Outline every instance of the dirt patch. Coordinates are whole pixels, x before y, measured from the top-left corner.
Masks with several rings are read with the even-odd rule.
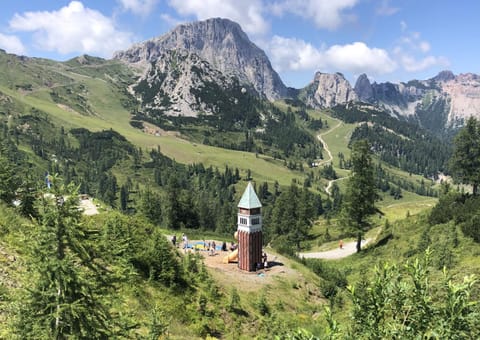
[[[257,291],[267,285],[272,284],[278,279],[291,279],[299,277],[303,275],[287,265],[288,260],[282,256],[274,254],[266,250],[269,266],[265,269],[261,269],[255,272],[246,272],[238,268],[238,262],[229,263],[227,264],[223,263],[223,259],[231,253],[230,251],[216,251],[215,255],[211,255],[210,251],[199,250],[196,252],[203,256],[205,264],[217,281],[226,286],[233,285],[238,289],[244,291]],[[220,241],[215,244],[221,244]],[[194,243],[197,241],[191,241]]]
[[[58,103],[57,102],[57,106],[62,109],[68,112],[73,113],[79,115],[81,114],[70,107],[70,106]]]
[[[142,122],[143,126],[143,132],[150,135],[159,136],[172,136],[179,137],[182,135],[177,131],[168,131],[160,128],[152,124],[146,122]]]
[[[88,216],[95,215],[99,213],[97,208],[95,204],[93,203],[91,199],[88,198],[84,199],[82,198],[79,203],[81,209],[83,209],[83,214]]]

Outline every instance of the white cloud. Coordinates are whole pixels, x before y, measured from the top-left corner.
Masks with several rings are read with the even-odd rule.
[[[176,26],[184,22],[184,21],[177,18],[175,18],[168,14],[164,13],[160,15],[161,19],[167,23],[168,25],[172,26]]]
[[[309,43],[299,39],[274,36],[267,46],[269,54],[275,69],[280,72],[285,71],[313,70],[316,68],[322,68],[326,65],[324,65],[322,52]]]
[[[358,2],[358,0],[288,0],[283,0],[272,3],[271,7],[271,11],[274,15],[281,16],[289,13],[294,14],[303,18],[313,20],[318,28],[335,29],[339,27],[343,22],[349,18],[344,12],[349,9],[353,8]]]
[[[26,49],[19,38],[17,36],[11,35],[7,35],[0,33],[0,48],[1,48],[5,50],[9,53],[17,54],[18,55],[22,55],[26,53]]]
[[[438,66],[445,67],[449,65],[449,61],[445,57],[441,57],[429,56],[416,60],[413,56],[409,55],[402,55],[400,58],[403,67],[406,71],[411,72],[416,72],[425,70],[431,67]]]
[[[403,32],[405,32],[406,31],[408,27],[406,22],[402,20],[400,23],[402,33]]]
[[[425,55],[431,50],[431,46],[429,42],[425,40],[422,40],[420,32],[407,32],[407,26],[402,20],[401,25],[403,36],[399,38],[397,43],[393,50],[395,58],[404,70],[408,72],[416,72],[423,71],[429,68],[440,66],[443,68],[446,67],[450,64],[447,58],[441,56]]]
[[[384,16],[390,16],[396,13],[400,10],[398,7],[394,7],[390,5],[390,0],[382,0],[382,1],[380,5],[376,10],[377,15]]]
[[[107,57],[111,56],[112,52],[129,46],[132,42],[132,37],[131,33],[118,31],[115,27],[115,24],[111,18],[106,17],[98,11],[84,7],[82,3],[78,1],[72,1],[66,6],[57,11],[50,11],[26,12],[22,14],[15,14],[9,23],[10,27],[13,31],[18,31],[33,32],[36,47],[42,50],[59,52],[60,54],[79,53],[86,53],[95,54]]]
[[[362,42],[353,42],[355,43],[344,45],[334,45],[327,50],[325,54],[331,66],[340,70],[347,70],[354,73],[384,74],[393,72],[397,67],[394,61],[390,57],[387,51],[377,48],[371,48]]]
[[[418,47],[423,53],[427,53],[430,49],[430,44],[426,41],[422,41],[418,43]]]
[[[169,0],[169,5],[177,11],[180,15],[187,16],[193,15],[199,20],[203,20],[214,17],[221,17],[230,19],[240,24],[247,33],[258,35],[266,33],[269,29],[269,25],[263,15],[263,9],[262,1],[258,0],[205,0],[201,1],[195,0]]]
[[[391,59],[387,51],[381,49],[368,47],[364,42],[356,42],[351,44],[341,45],[335,45],[328,48],[319,49],[308,43],[302,40],[274,36],[267,48],[273,64],[276,69],[280,72],[287,71],[317,70],[335,72],[337,71],[355,73],[353,74],[366,73],[374,75],[379,75],[393,72],[397,66],[395,62]]]
[[[153,9],[158,2],[158,0],[118,0],[122,6],[124,10],[129,11],[130,11],[135,14],[139,15],[144,16],[148,15]]]

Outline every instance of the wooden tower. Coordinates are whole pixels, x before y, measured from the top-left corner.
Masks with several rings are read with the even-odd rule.
[[[238,265],[241,270],[250,271],[255,271],[257,267],[257,263],[262,263],[262,225],[261,208],[262,206],[255,192],[251,182],[249,182],[244,192],[238,205],[238,243]]]

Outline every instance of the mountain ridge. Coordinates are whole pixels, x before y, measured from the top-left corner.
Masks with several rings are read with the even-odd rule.
[[[288,90],[272,66],[265,52],[252,42],[238,24],[228,19],[214,18],[205,20],[179,25],[166,34],[134,45],[126,50],[114,53],[113,59],[117,59],[140,66],[157,60],[161,53],[167,50],[175,50],[182,49],[194,53],[211,64],[215,68],[226,75],[235,75],[240,81],[252,84],[256,91],[270,100],[275,100],[288,96]]]
[[[218,85],[218,90],[231,94],[233,77],[237,79],[241,86],[236,88],[245,88],[262,98],[271,101],[289,98],[299,98],[305,105],[317,109],[324,109],[352,102],[363,102],[373,105],[395,117],[408,119],[440,135],[448,134],[462,126],[470,115],[480,119],[480,76],[470,73],[456,75],[451,71],[442,71],[432,78],[398,83],[388,82],[371,82],[366,74],[361,74],[353,87],[341,73],[330,73],[316,72],[311,83],[300,89],[287,88],[278,74],[273,68],[265,52],[252,42],[239,24],[227,19],[213,18],[179,25],[167,33],[155,38],[138,43],[126,50],[115,53],[112,60],[134,67],[141,71],[130,85],[134,87],[147,78],[151,81],[146,89],[153,92],[153,83],[160,87],[161,93],[152,96],[153,101],[151,108],[167,115],[182,115],[194,118],[200,114],[213,114],[222,104],[198,101],[194,93],[196,85],[204,85],[206,81]],[[187,55],[184,66],[165,65],[166,61],[158,60],[166,57],[168,51],[176,51]],[[154,66],[162,63],[169,82],[159,85],[160,81],[148,76]],[[201,76],[206,79],[193,81],[191,68],[198,63],[205,66]],[[97,62],[80,55],[78,62]],[[171,76],[181,68],[183,73],[174,80]],[[18,56],[18,61],[28,61],[30,57]],[[141,99],[141,94],[137,94],[137,99]],[[158,106],[153,105],[156,100]]]

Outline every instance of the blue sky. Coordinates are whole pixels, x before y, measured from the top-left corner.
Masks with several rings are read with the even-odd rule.
[[[353,83],[360,73],[367,73],[371,79],[378,82],[389,81],[394,82],[429,78],[447,68],[456,73],[480,73],[480,53],[478,17],[480,10],[480,2],[475,0],[456,1],[410,0],[101,0],[66,1],[60,0],[17,0],[2,1],[0,15],[0,47],[11,53],[65,60],[84,53],[109,58],[115,50],[127,48],[132,44],[166,33],[179,23],[216,17],[224,17],[238,22],[253,41],[267,53],[274,67],[288,86],[303,87],[311,81],[315,72],[341,72]]]

